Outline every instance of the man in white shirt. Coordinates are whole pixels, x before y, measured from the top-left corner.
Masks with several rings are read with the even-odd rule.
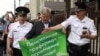
[[[18,21],[14,23],[13,22],[10,26],[10,29],[8,34],[7,43],[7,50],[10,55],[14,54],[12,55],[14,56],[22,56],[22,55],[19,44],[18,45],[18,41],[19,41],[31,30],[32,26],[32,24],[26,21],[27,15],[29,12],[30,12],[28,8],[24,7],[20,7],[16,8],[16,13]],[[13,39],[12,47],[12,49],[10,45],[12,41],[11,39]]]
[[[66,20],[60,24],[56,25],[56,26],[45,29],[45,30],[50,31],[51,30],[55,30],[63,28],[68,28],[66,27],[70,25],[71,27],[71,31],[68,38],[69,49],[68,47],[69,51],[69,56],[87,56],[88,55],[88,51],[90,39],[95,39],[97,35],[97,31],[95,26],[94,25],[94,21],[88,17],[84,15],[86,15],[86,9],[87,7],[85,3],[76,2],[75,5],[77,6],[76,11],[76,15],[72,15]]]

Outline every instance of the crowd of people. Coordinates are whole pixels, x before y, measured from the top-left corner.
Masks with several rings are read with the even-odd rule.
[[[6,12],[6,14],[1,17],[0,20],[0,56],[3,56],[3,49],[5,54],[6,54],[6,43],[7,37],[9,30],[9,26],[11,22],[12,24],[15,20],[14,14],[11,12]]]
[[[68,27],[70,24],[71,28],[71,31],[68,38],[68,43],[69,47],[68,45],[69,56],[86,56],[88,55],[88,51],[90,39],[95,39],[97,35],[97,31],[94,24],[94,21],[87,16],[86,15],[86,9],[87,7],[85,3],[77,2],[75,3],[76,7],[75,11],[76,13],[75,15],[71,15],[70,17],[60,24],[56,25],[54,21],[52,20],[51,19],[51,9],[47,7],[42,8],[40,13],[37,13],[37,19],[31,21],[27,21],[27,15],[30,11],[29,9],[23,6],[18,7],[14,10],[16,11],[15,16],[14,15],[12,12],[7,12],[0,20],[0,56],[3,56],[3,49],[5,54],[6,52],[11,56],[22,56],[22,51],[21,53],[20,47],[18,43],[19,42],[17,41],[30,39],[34,38],[39,35],[42,34],[46,33],[50,31],[60,29],[64,29]]]

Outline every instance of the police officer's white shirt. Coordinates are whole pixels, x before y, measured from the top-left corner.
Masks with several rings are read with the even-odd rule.
[[[10,38],[13,38],[13,47],[19,49],[20,49],[18,42],[19,41],[31,30],[32,26],[32,24],[28,22],[26,22],[22,25],[19,24],[19,22],[14,22],[16,23],[12,23],[10,26],[10,30],[8,34],[9,39]]]
[[[62,25],[63,27],[64,25],[64,29],[65,28],[70,25],[71,27],[71,31],[68,37],[68,41],[73,44],[80,46],[86,44],[90,42],[90,39],[84,38],[83,39],[79,36],[82,35],[83,27],[87,27],[88,31],[88,33],[90,33],[92,35],[97,35],[97,31],[94,25],[94,21],[89,18],[86,16],[84,18],[81,22],[76,15],[71,15],[68,19],[61,23]]]

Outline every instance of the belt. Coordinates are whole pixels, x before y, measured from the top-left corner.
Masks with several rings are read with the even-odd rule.
[[[83,47],[89,45],[89,43],[85,44],[81,46],[76,45],[69,42],[68,43],[69,45],[79,47]]]

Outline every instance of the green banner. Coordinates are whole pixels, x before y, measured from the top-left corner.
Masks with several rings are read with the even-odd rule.
[[[23,56],[67,56],[66,40],[66,37],[64,33],[60,30],[57,30],[53,31],[43,34],[40,35],[35,38],[29,40],[23,41],[19,41],[19,45],[20,45]]]

